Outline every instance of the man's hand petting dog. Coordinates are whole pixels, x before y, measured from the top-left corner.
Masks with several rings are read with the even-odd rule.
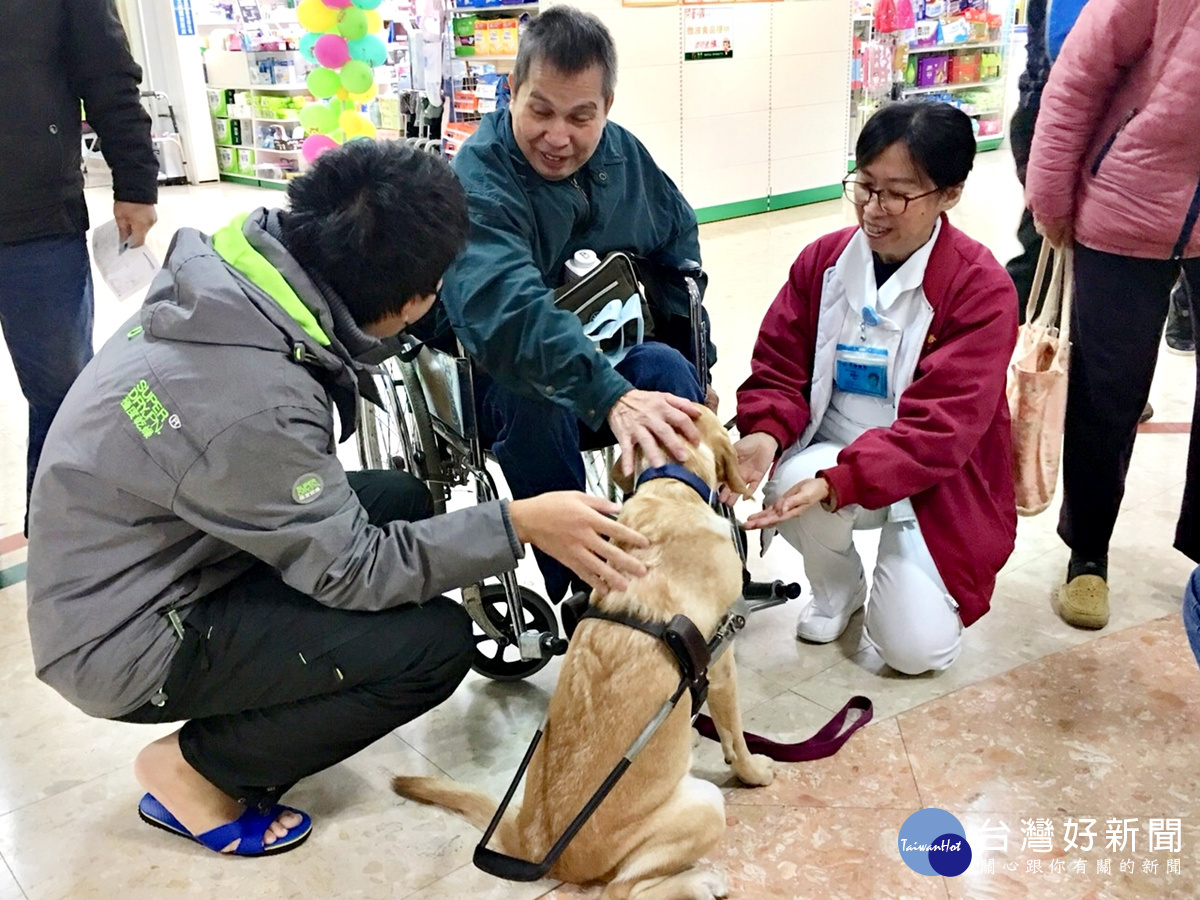
[[[668,454],[678,461],[687,460],[690,449],[700,443],[700,433],[693,420],[699,415],[702,408],[692,402],[667,393],[653,391],[631,390],[620,397],[608,414],[607,421],[620,446],[620,463],[626,477],[634,474],[634,448],[640,449],[652,468],[668,463]]]
[[[649,543],[640,533],[610,518],[620,512],[620,504],[579,492],[562,491],[509,502],[509,515],[518,540],[533,545],[562,563],[602,594],[628,589],[628,579],[641,577],[647,574],[646,566],[621,547],[644,548]]]
[[[831,497],[830,484],[822,477],[801,480],[773,503],[759,512],[748,517],[744,527],[749,530],[765,528],[787,519],[798,517],[815,505],[821,503]]]

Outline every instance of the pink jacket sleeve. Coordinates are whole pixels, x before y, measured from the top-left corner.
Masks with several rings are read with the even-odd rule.
[[[1091,0],[1084,7],[1053,66],[1041,100],[1026,178],[1026,203],[1039,221],[1056,223],[1073,221],[1081,176],[1102,123],[1106,122],[1108,107],[1124,73],[1147,52],[1154,32],[1158,3],[1141,0]]]

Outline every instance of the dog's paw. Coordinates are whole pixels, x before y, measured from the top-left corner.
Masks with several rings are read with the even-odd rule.
[[[754,754],[739,762],[734,760],[733,767],[734,774],[744,783],[753,786],[766,786],[773,782],[775,772],[774,763],[767,757],[760,754]]]
[[[705,870],[697,872],[699,885],[702,889],[706,889],[714,900],[719,900],[728,896],[729,890],[725,876],[720,872]]]

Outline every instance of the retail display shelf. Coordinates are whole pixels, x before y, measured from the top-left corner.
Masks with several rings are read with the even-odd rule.
[[[307,84],[230,84],[208,83],[207,87],[211,89],[222,90],[253,91],[266,92],[308,93]]]
[[[920,87],[907,87],[903,88],[903,94],[908,95],[962,90],[975,88],[999,86],[1003,84],[1003,78],[996,78],[983,81],[960,83],[949,83],[937,85]]]
[[[477,55],[459,56],[457,55],[453,57],[454,60],[482,62],[493,62],[515,61],[517,55],[513,54],[475,54]]]
[[[452,14],[457,15],[488,13],[502,13],[508,11],[536,11],[539,7],[539,3],[530,3],[508,4],[485,6],[455,6],[452,10]]]
[[[289,156],[300,157],[302,150],[278,150],[270,148],[262,147],[256,145],[252,145],[248,148],[260,152],[269,153],[282,156]]]
[[[1004,46],[1002,42],[953,42],[921,47],[910,47],[908,51],[910,55],[949,51],[954,50],[967,50],[997,48]]]

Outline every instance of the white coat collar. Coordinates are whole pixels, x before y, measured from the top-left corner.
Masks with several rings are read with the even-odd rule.
[[[871,305],[881,312],[886,312],[902,294],[921,287],[929,260],[942,227],[942,217],[938,216],[930,240],[923,245],[879,288],[875,282],[874,261],[867,239],[861,228],[857,230],[835,264],[836,275],[844,286],[850,306],[861,315],[864,305]]]

